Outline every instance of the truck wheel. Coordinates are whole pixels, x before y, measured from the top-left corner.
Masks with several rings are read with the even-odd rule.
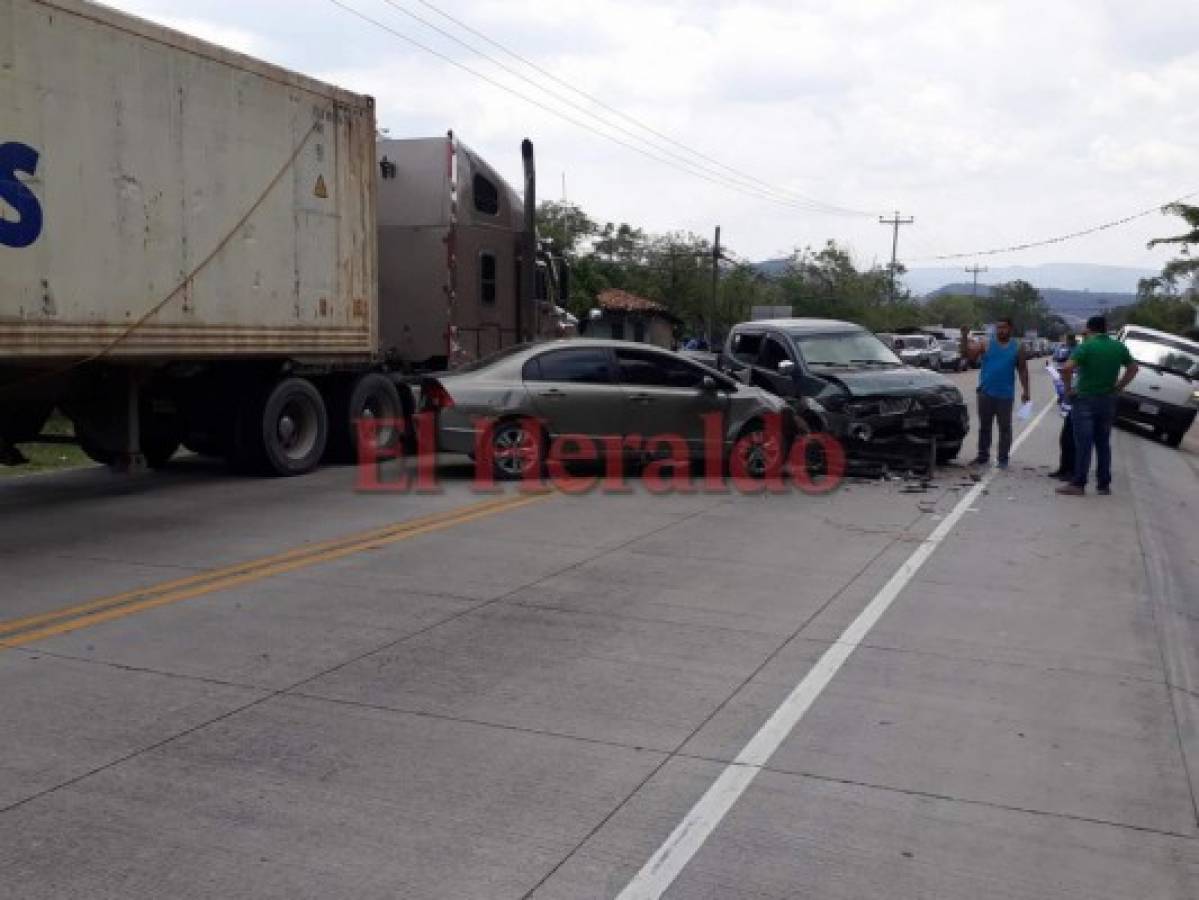
[[[341,401],[332,404],[332,433],[330,437],[331,454],[342,461],[358,461],[359,420],[374,420],[380,423],[376,435],[375,452],[390,452],[400,445],[404,432],[402,423],[405,413],[398,389],[390,379],[380,373],[368,373],[357,379],[346,397],[344,383],[337,388]]]
[[[328,419],[325,405],[318,390],[306,379],[298,377],[285,377],[266,391],[247,398],[240,409],[233,463],[239,468],[265,471],[270,474],[285,476],[305,474],[317,468],[326,448],[328,436]]]

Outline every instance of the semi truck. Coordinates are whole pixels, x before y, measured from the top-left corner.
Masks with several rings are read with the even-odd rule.
[[[374,434],[381,445],[398,443],[417,404],[416,373],[456,366],[511,344],[561,332],[567,269],[536,241],[534,149],[522,143],[523,197],[454,135],[402,140],[380,136],[373,100],[85,0],[0,0],[0,458],[19,463],[18,443],[36,438],[53,409],[69,418],[81,447],[95,460],[123,467],[161,466],[180,448],[229,458],[237,467],[288,476],[308,472],[330,456],[353,457],[361,434]],[[382,427],[359,429],[357,423],[373,417]]]

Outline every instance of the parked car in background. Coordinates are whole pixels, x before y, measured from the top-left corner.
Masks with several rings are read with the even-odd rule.
[[[704,416],[718,412],[724,417],[723,450],[727,458],[741,438],[750,436],[750,452],[744,461],[750,475],[761,475],[773,453],[786,453],[801,423],[790,407],[780,398],[655,346],[618,341],[579,338],[513,346],[475,364],[422,380],[422,409],[435,413],[438,451],[475,455],[479,420],[491,420],[490,446],[496,478],[521,478],[546,457],[551,440],[564,434],[592,439],[600,452],[615,441],[633,457],[642,457],[645,441],[667,434],[682,437],[695,460],[704,457]],[[768,446],[765,415],[773,413],[783,416],[783,447]],[[643,439],[635,446],[626,440],[634,435]]]
[[[880,338],[860,326],[843,321],[820,319],[780,319],[737,324],[730,332],[721,359],[722,369],[738,378],[787,398],[812,431],[823,431],[841,440],[851,458],[912,452],[913,445],[926,447],[936,440],[936,457],[943,464],[956,456],[970,427],[963,394],[945,377],[905,366]]]
[[[1171,446],[1179,446],[1199,411],[1199,343],[1178,336],[1141,326],[1125,326],[1118,334],[1140,367],[1138,374],[1118,398],[1118,418],[1150,427]]]
[[[940,356],[940,369],[955,372],[964,371],[967,365],[966,361],[962,356],[960,350],[960,340],[948,339],[941,339],[936,342],[939,348]]]
[[[903,363],[909,366],[940,369],[940,347],[931,336],[923,334],[905,334],[893,336],[890,346]]]

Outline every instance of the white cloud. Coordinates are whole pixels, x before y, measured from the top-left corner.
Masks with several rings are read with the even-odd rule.
[[[998,246],[1085,227],[1164,201],[1199,185],[1199,6],[1191,0],[1006,0],[697,0],[431,0],[462,20],[656,129],[775,186],[856,208],[913,213],[918,223],[900,236],[906,256]],[[866,260],[889,257],[889,231],[871,217],[853,221],[773,204],[715,186],[616,146],[498,90],[319,0],[296,4],[277,0],[113,0],[118,5],[378,98],[381,121],[396,135],[457,132],[518,184],[520,138],[536,141],[543,194],[557,194],[565,170],[571,197],[600,217],[628,220],[654,230],[687,229],[707,234],[718,222],[728,243],[745,255],[764,256],[835,236]],[[1174,223],[1151,217],[1087,240],[1004,258],[1002,262],[1097,261],[1158,266],[1169,251],[1145,251],[1145,242]],[[377,0],[344,0],[390,26],[527,93],[536,91]],[[452,31],[455,27],[414,0],[394,0]]]

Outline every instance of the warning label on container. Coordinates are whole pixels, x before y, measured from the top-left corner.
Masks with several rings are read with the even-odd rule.
[[[324,199],[328,197],[327,187],[322,175],[319,174],[314,188],[314,194],[316,197]]]

